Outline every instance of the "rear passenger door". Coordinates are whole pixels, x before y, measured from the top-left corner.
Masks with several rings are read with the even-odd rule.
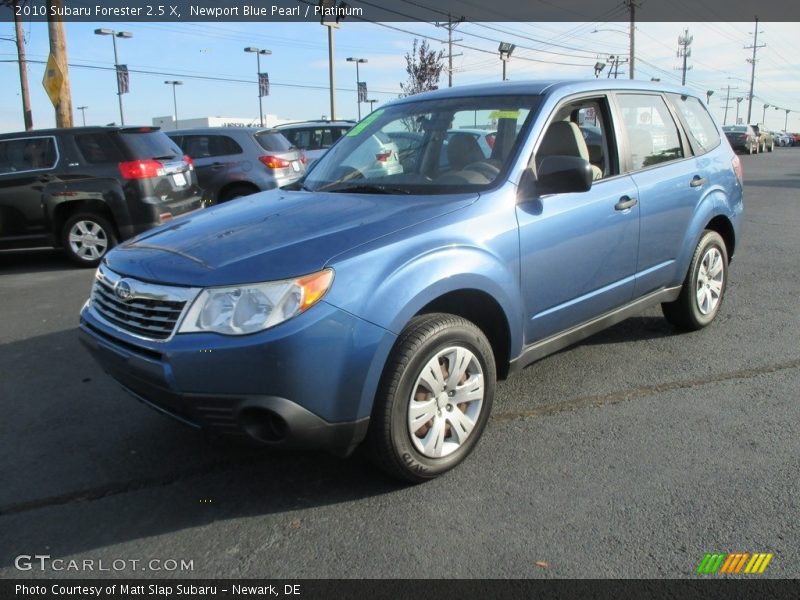
[[[230,136],[218,134],[191,134],[185,135],[176,141],[184,152],[192,159],[200,187],[216,200],[219,190],[227,183],[236,179],[232,172],[240,170],[239,164],[242,158],[243,150],[239,144]]]
[[[617,119],[621,126],[624,142],[621,155],[623,168],[632,178],[638,191],[640,214],[640,240],[636,271],[635,295],[639,297],[662,288],[673,285],[683,277],[677,271],[677,257],[684,245],[684,238],[706,183],[691,153],[684,135],[662,94],[645,92],[625,93],[616,93]]]

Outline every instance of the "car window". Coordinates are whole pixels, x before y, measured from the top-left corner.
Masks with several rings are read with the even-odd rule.
[[[594,180],[599,180],[619,173],[614,142],[609,125],[608,100],[604,97],[592,97],[568,102],[558,107],[545,130],[538,147],[534,162],[537,168],[546,156],[560,155],[575,156],[587,160],[591,165]]]
[[[258,132],[254,137],[265,150],[272,152],[285,152],[293,149],[293,145],[285,136],[278,132],[272,131],[268,132]]]
[[[58,157],[53,137],[33,137],[0,141],[0,174],[50,169],[55,167]]]
[[[707,110],[700,100],[694,97],[674,94],[667,95],[685,123],[690,142],[696,155],[704,154],[721,143],[717,128]]]
[[[539,101],[539,96],[489,96],[456,98],[401,103],[376,110],[355,126],[319,161],[304,182],[305,189],[339,191],[356,189],[367,192],[396,194],[407,193],[451,193],[486,187],[497,181],[509,167],[519,143],[520,135],[529,125]],[[481,136],[496,131],[491,145]]]
[[[684,154],[677,126],[670,113],[664,100],[660,95],[644,94],[618,94],[618,100],[622,113],[622,126],[628,138],[628,155],[632,170],[637,170],[661,163],[682,158]]]
[[[119,138],[131,154],[131,159],[176,159],[181,157],[183,153],[179,147],[164,132],[145,127],[140,129],[126,129],[120,131]]]
[[[230,155],[241,154],[243,151],[240,145],[229,136],[221,135],[184,135],[181,140],[181,146],[183,151],[189,156],[193,158],[201,158]]]
[[[75,136],[75,141],[78,148],[85,161],[91,164],[114,163],[124,160],[120,150],[112,141],[110,137],[103,133],[92,133],[90,134],[80,134]]]
[[[341,137],[343,128],[319,127],[309,127],[307,128],[293,128],[281,129],[281,133],[290,141],[292,145],[303,150],[311,150],[326,149],[333,145],[333,143]]]

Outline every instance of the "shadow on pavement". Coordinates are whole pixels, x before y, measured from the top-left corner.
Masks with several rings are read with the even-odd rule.
[[[76,270],[81,269],[70,261],[62,251],[53,249],[36,249],[34,250],[0,250],[0,275],[12,273],[33,273],[66,270]]]

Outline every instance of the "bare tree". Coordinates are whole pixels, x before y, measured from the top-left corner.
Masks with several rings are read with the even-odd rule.
[[[406,70],[408,77],[407,83],[400,83],[401,91],[400,98],[426,91],[438,89],[439,80],[444,67],[444,51],[436,52],[430,49],[427,40],[423,40],[420,44],[415,37],[413,44],[412,52],[404,55],[407,63]]]

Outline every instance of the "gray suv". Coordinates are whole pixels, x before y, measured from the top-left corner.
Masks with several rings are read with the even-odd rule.
[[[306,158],[302,151],[297,149],[279,132],[274,129],[243,127],[205,128],[177,130],[166,132],[193,161],[200,185],[204,190],[204,198],[208,204],[216,204],[242,196],[291,184],[306,173]]]

